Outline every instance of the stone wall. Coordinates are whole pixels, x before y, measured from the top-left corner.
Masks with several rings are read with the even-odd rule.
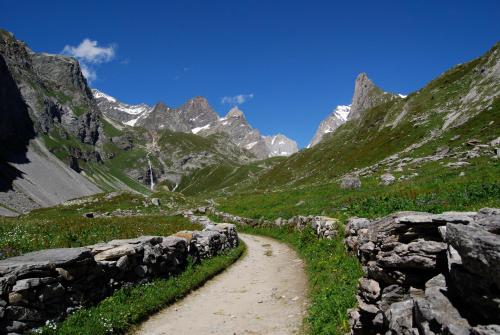
[[[167,278],[183,271],[190,257],[196,261],[214,256],[227,249],[238,246],[238,237],[234,224],[213,224],[200,231],[183,231],[168,237],[156,236],[143,236],[135,239],[117,240],[80,248],[49,249],[30,253],[0,261],[0,334],[18,334],[41,326],[48,320],[60,321],[68,314],[86,305],[95,304],[123,286],[148,282],[155,278]]]
[[[351,218],[346,226],[346,246],[356,253],[365,270],[365,276],[359,280],[357,296],[358,307],[349,313],[352,334],[500,334],[500,209],[483,209],[478,212],[449,212],[437,215],[415,212],[404,212],[396,213],[375,221],[359,218]]]
[[[195,216],[194,213],[205,214],[211,214],[219,218],[225,222],[230,222],[241,225],[260,226],[288,226],[298,230],[302,230],[309,226],[313,229],[319,238],[326,238],[330,239],[336,236],[338,231],[339,223],[337,219],[324,216],[294,216],[288,219],[279,218],[273,221],[270,220],[246,218],[219,211],[212,207],[199,207],[195,211],[185,213],[186,216],[193,216],[196,218],[194,222],[203,224],[210,220],[205,216]]]

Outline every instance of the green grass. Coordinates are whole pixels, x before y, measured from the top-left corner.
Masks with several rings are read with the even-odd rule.
[[[60,324],[55,327],[44,327],[41,333],[53,335],[57,334],[64,335],[91,334],[95,335],[114,334],[124,334],[134,326],[149,316],[188,294],[188,293],[197,288],[235,262],[245,251],[245,243],[240,243],[238,247],[216,257],[202,261],[200,265],[191,265],[180,275],[167,279],[160,279],[147,284],[119,289],[110,297],[104,300],[96,306],[78,311],[70,316]]]
[[[302,187],[282,189],[274,192],[257,190],[244,192],[230,197],[216,199],[221,204],[217,207],[223,211],[247,217],[274,219],[278,217],[288,218],[295,215],[313,215],[322,214],[340,218],[345,218],[353,215],[373,218],[387,215],[395,211],[406,210],[426,211],[436,213],[452,210],[477,210],[483,207],[500,207],[500,182],[497,177],[500,173],[500,161],[485,157],[470,160],[471,165],[460,169],[453,169],[445,168],[437,162],[432,162],[424,164],[418,168],[409,172],[418,171],[419,176],[387,186],[379,185],[379,176],[383,171],[370,177],[362,178],[362,187],[358,190],[342,190],[336,181],[319,185],[310,185]],[[464,172],[466,176],[460,176],[460,172]]]
[[[78,215],[63,215],[56,217],[42,216],[37,213],[19,218],[10,218],[0,217],[0,258],[9,257],[32,251],[51,248],[74,247],[84,246],[116,239],[122,239],[138,237],[144,235],[154,235],[167,236],[182,230],[198,230],[202,228],[198,225],[193,224],[183,217],[177,216],[163,216],[157,215],[134,217],[117,217],[88,219]]]
[[[342,236],[331,240],[318,239],[310,227],[301,232],[288,227],[257,227],[239,226],[238,231],[247,233],[268,236],[288,244],[297,251],[299,255],[305,262],[308,279],[310,304],[305,322],[305,330],[307,334],[345,334],[348,330],[347,309],[354,307],[356,302],[355,295],[358,280],[363,274],[359,263],[356,258],[348,254],[345,250]]]

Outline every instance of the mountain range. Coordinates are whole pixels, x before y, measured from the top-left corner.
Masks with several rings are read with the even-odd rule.
[[[236,107],[232,108],[225,117],[220,117],[213,109],[204,97],[195,97],[176,109],[160,102],[153,106],[149,106],[145,104],[133,105],[126,104],[96,89],[92,89],[93,94],[98,106],[105,117],[121,123],[126,126],[141,127],[154,131],[166,129],[177,132],[191,133],[205,137],[217,133],[223,133],[228,135],[230,139],[240,147],[248,150],[259,159],[263,159],[278,156],[288,156],[298,151],[297,143],[283,135],[264,136],[260,134],[259,130],[252,128],[247,121],[243,112]]]
[[[452,164],[470,164],[466,159],[493,154],[499,132],[500,60],[498,43],[481,57],[450,69],[421,89],[406,96],[386,92],[377,86],[363,72],[355,79],[352,103],[347,106],[339,106],[321,123],[308,148],[299,151],[295,142],[283,135],[264,136],[249,124],[241,110],[235,106],[223,117],[216,113],[205,98],[196,96],[177,108],[160,102],[152,106],[146,104],[130,105],[89,86],[76,59],[65,56],[34,52],[24,43],[5,30],[0,30],[0,202],[0,215],[16,215],[36,208],[54,205],[70,199],[97,193],[124,190],[146,194],[159,191],[174,191],[189,195],[204,193],[224,195],[242,192],[289,190],[307,185],[327,185],[347,174],[370,176],[386,170],[401,174],[400,178],[409,178],[410,171],[403,172],[405,164],[444,157]],[[436,157],[433,152],[447,153]],[[389,164],[398,165],[395,172]]]

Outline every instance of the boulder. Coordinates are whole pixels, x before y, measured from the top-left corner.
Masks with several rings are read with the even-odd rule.
[[[396,180],[396,179],[393,175],[389,173],[386,173],[380,176],[380,183],[383,185],[388,185],[393,184]]]
[[[466,319],[462,318],[458,311],[452,304],[446,295],[447,291],[445,286],[439,286],[446,283],[441,278],[435,279],[433,278],[431,283],[427,282],[425,292],[425,298],[415,300],[415,309],[414,313],[415,319],[415,323],[420,332],[424,334],[432,333],[439,334],[446,334],[465,335],[469,334],[470,325]]]
[[[376,302],[380,295],[380,290],[381,292],[380,286],[378,282],[374,280],[365,278],[360,278],[358,282],[358,290],[360,295],[363,299],[364,301],[369,302]]]
[[[479,322],[500,324],[500,237],[482,228],[487,224],[483,222],[483,226],[475,225],[448,224],[446,230],[446,239],[450,246],[450,256],[455,250],[455,256],[449,270],[452,279],[450,290],[455,295],[465,304],[472,304],[476,307],[468,316]]]
[[[361,181],[359,177],[355,176],[346,176],[342,178],[341,181],[340,187],[343,189],[357,189],[361,188]]]
[[[400,334],[411,335],[415,334],[413,328],[413,308],[414,304],[412,299],[402,301],[393,303],[384,313],[384,318],[385,318],[387,327],[391,334]]]

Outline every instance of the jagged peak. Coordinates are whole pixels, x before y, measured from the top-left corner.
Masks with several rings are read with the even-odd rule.
[[[160,101],[161,102],[159,102],[155,104],[153,109],[156,110],[160,109],[161,110],[169,110],[172,108],[168,106],[165,103]]]
[[[239,117],[238,118],[244,117],[244,113],[236,106],[232,108],[231,109],[227,114],[226,117],[227,118]]]
[[[188,100],[188,103],[201,103],[208,104],[208,100],[205,97],[201,96],[196,96]]]
[[[93,94],[94,98],[98,99],[103,98],[101,99],[105,99],[111,102],[117,102],[117,100],[113,97],[103,92],[98,90],[99,89],[92,88],[91,90]]]
[[[364,111],[380,103],[381,97],[382,96],[390,94],[385,92],[375,85],[365,72],[361,72],[357,77],[355,81],[355,85],[354,92],[352,100],[351,107],[348,119],[350,120],[359,118]]]

